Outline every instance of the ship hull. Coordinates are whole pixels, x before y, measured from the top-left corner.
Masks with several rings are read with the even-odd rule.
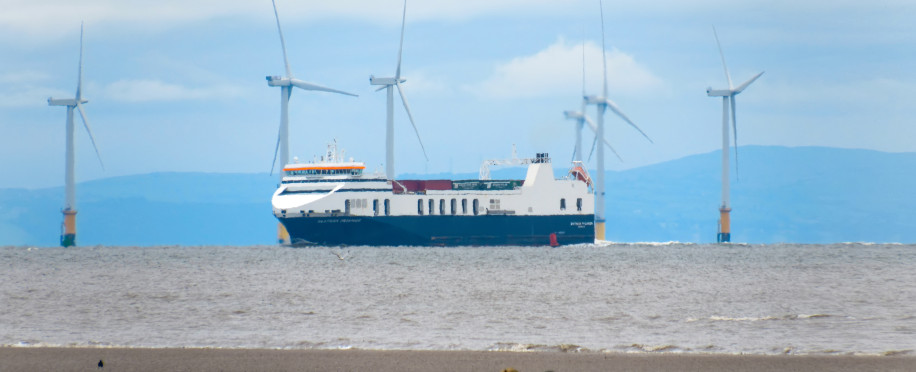
[[[499,215],[457,216],[444,215],[432,216],[321,216],[283,217],[279,218],[288,231],[293,245],[324,245],[329,246],[352,245],[385,246],[486,246],[519,245],[528,246],[594,243],[594,215],[590,214],[572,215]]]

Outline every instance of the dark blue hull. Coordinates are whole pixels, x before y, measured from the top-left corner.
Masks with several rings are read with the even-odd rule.
[[[454,246],[551,245],[551,234],[555,234],[557,244],[563,245],[570,244],[593,243],[595,238],[594,227],[594,215],[530,216],[503,215],[459,216],[428,216],[380,216],[376,217],[354,216],[306,217],[283,217],[279,218],[290,234],[291,242],[295,245],[323,245],[416,246]]]

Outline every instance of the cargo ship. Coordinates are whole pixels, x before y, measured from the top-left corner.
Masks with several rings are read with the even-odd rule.
[[[548,153],[537,154],[535,158],[515,159],[517,165],[528,165],[525,179],[491,180],[484,166],[478,179],[454,180],[391,180],[381,172],[367,173],[364,162],[345,161],[334,142],[329,145],[325,155],[306,163],[293,162],[284,166],[281,182],[272,199],[273,213],[287,231],[293,246],[319,245],[326,246],[440,246],[561,245],[591,243],[595,241],[594,191],[589,175],[580,162],[573,162],[565,178],[556,179]]]

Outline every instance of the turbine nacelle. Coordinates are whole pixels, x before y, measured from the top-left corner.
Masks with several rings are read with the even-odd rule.
[[[733,89],[714,89],[710,87],[706,90],[708,96],[713,97],[727,97],[736,95],[740,93],[744,90],[761,76],[765,73],[761,72],[756,75],[744,83]]]
[[[389,86],[398,84],[406,82],[406,78],[396,78],[392,77],[378,78],[370,75],[370,85],[374,85]]]
[[[608,100],[604,97],[593,95],[589,96],[585,96],[583,97],[586,103],[589,105],[607,104]]]
[[[49,106],[77,106],[77,104],[84,104],[90,102],[85,99],[76,100],[78,99],[62,99],[48,98],[48,102]]]
[[[269,86],[273,86],[282,87],[291,86],[291,79],[286,77],[280,76],[267,76],[266,78]]]
[[[731,96],[737,93],[733,91],[726,89],[713,89],[710,87],[711,88],[707,88],[706,92],[709,97],[727,97]]]
[[[585,119],[585,115],[578,111],[568,110],[563,112],[566,119],[575,120],[583,120]]]

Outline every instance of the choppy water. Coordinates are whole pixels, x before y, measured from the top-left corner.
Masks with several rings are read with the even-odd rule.
[[[331,248],[294,249],[271,246],[239,247],[160,247],[0,248],[0,345],[102,345],[148,347],[213,347],[516,350],[572,350],[638,352],[864,354],[911,353],[916,347],[916,245],[702,245],[671,243],[533,248]],[[347,255],[342,261],[333,252]]]

